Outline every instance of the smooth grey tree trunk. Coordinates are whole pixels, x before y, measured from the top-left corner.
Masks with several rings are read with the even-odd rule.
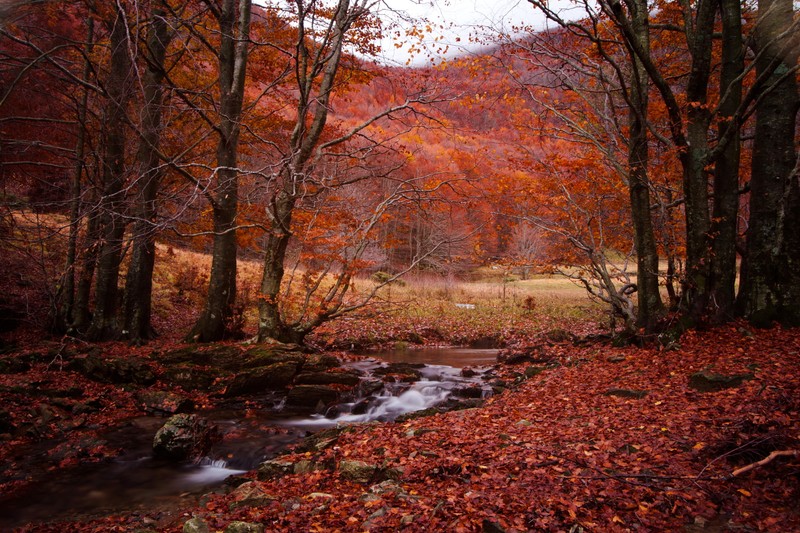
[[[755,324],[766,326],[776,321],[794,325],[800,324],[800,249],[798,239],[800,208],[800,194],[798,190],[797,155],[795,145],[799,100],[796,74],[791,70],[797,63],[797,35],[786,34],[794,18],[792,0],[759,0],[758,5],[759,15],[756,30],[756,69],[758,77],[767,76],[767,90],[757,105],[751,176],[750,220],[747,236],[746,264],[737,303],[739,310]]]

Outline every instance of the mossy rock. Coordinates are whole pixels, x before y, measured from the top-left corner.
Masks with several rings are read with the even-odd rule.
[[[295,379],[295,384],[324,385],[337,385],[355,386],[359,384],[361,380],[359,374],[354,371],[343,371],[339,372],[334,371],[330,372],[303,372],[297,375]]]
[[[153,455],[158,458],[182,461],[201,457],[210,449],[211,445],[218,435],[216,426],[209,424],[207,420],[193,414],[178,414],[171,417],[157,432],[153,441]]]
[[[250,394],[257,394],[269,391],[285,389],[291,383],[298,369],[298,363],[288,361],[272,364],[267,366],[250,369],[236,375],[228,385],[225,391],[225,397],[232,397]]]
[[[325,406],[335,402],[339,397],[339,391],[327,385],[295,385],[289,392],[287,396],[287,406],[294,407],[309,408],[318,411]]]
[[[173,385],[179,386],[186,391],[210,391],[214,388],[216,379],[219,377],[219,373],[212,369],[200,367],[192,364],[180,364],[172,367],[167,368],[161,377],[161,379]]]
[[[187,413],[192,411],[196,408],[194,402],[188,398],[169,391],[160,391],[144,390],[136,393],[136,399],[146,412],[161,414],[172,414]]]
[[[93,380],[113,384],[123,384],[132,383],[140,385],[151,385],[156,381],[156,377],[148,361],[137,357],[113,357],[105,358],[94,354],[83,357],[79,357],[72,360],[69,365],[70,369],[78,372]]]

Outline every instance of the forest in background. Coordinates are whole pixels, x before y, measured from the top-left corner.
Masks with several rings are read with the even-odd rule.
[[[584,5],[584,18],[567,20],[545,3],[531,2],[555,28],[512,40],[498,32],[479,53],[415,68],[380,65],[374,39],[393,30],[406,42],[431,36],[424,22],[405,30],[382,26],[376,4],[369,1],[253,3],[233,0],[171,3],[155,1],[107,4],[88,1],[24,3],[7,12],[2,33],[2,132],[3,242],[6,247],[42,252],[62,240],[64,261],[56,267],[39,262],[35,282],[48,299],[42,326],[96,340],[126,338],[140,342],[152,337],[152,274],[157,240],[212,255],[204,310],[186,338],[207,342],[237,334],[236,301],[253,301],[258,310],[257,338],[299,342],[321,324],[365,307],[383,286],[414,270],[462,276],[478,265],[565,272],[611,309],[628,334],[657,334],[669,328],[723,322],[739,314],[765,326],[774,320],[795,325],[799,319],[796,227],[800,210],[796,149],[798,21],[791,1],[674,3],[606,2]],[[236,257],[259,258],[262,279],[244,300],[237,285]],[[61,215],[59,226],[34,228],[16,221],[24,213]],[[352,292],[353,277],[381,272],[375,291]]]
[[[19,526],[19,531],[500,531],[767,531],[800,529],[798,465],[800,454],[800,264],[800,186],[798,175],[798,13],[792,0],[601,1],[574,3],[567,20],[547,2],[527,2],[548,19],[548,30],[476,31],[469,38],[478,53],[450,58],[434,23],[393,26],[385,16],[393,2],[300,0],[254,3],[250,0],[33,0],[0,3],[0,506],[0,529]],[[65,485],[86,511],[60,507],[48,491],[86,468],[108,471],[131,451],[108,435],[130,429],[150,437],[137,423],[178,413],[192,420],[241,407],[241,414],[215,436],[224,444],[248,434],[285,436],[286,428],[262,418],[298,401],[317,416],[375,400],[362,387],[403,389],[416,370],[397,365],[378,378],[353,371],[354,351],[387,346],[413,353],[415,344],[501,347],[495,366],[464,368],[460,375],[483,380],[454,401],[397,420],[346,425],[311,436],[206,494],[188,492],[160,502],[99,510],[73,480]],[[429,58],[424,68],[385,64],[375,42],[387,34]],[[205,454],[194,441],[186,463]],[[442,49],[422,52],[430,40]]]

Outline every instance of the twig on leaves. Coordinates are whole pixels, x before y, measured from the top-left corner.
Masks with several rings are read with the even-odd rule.
[[[730,478],[738,476],[756,468],[767,464],[779,457],[796,457],[800,456],[800,450],[796,449],[792,449],[788,450],[778,450],[771,452],[768,456],[761,460],[737,469],[731,473]]]

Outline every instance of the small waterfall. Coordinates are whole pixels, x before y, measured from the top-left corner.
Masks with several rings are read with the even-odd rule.
[[[456,388],[462,386],[481,386],[483,381],[478,377],[472,378],[461,377],[460,369],[442,365],[428,365],[418,369],[423,378],[413,383],[386,383],[383,389],[380,393],[337,405],[327,415],[313,415],[307,418],[297,418],[284,421],[285,425],[313,431],[346,423],[359,423],[373,421],[390,421],[402,415],[441,405],[449,399]],[[369,360],[352,365],[370,375],[375,369],[386,365],[375,360]],[[489,394],[489,390],[484,390],[482,396]]]

